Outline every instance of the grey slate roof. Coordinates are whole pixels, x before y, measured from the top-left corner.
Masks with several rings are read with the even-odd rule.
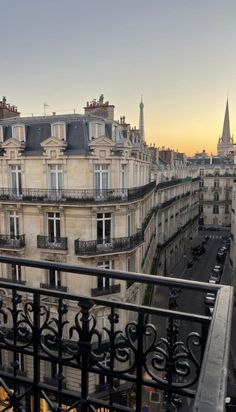
[[[94,121],[105,122],[105,137],[112,139],[112,122],[106,119],[96,116],[71,114],[73,115],[56,115],[50,116],[28,117],[19,117],[0,120],[0,126],[3,126],[4,141],[12,137],[12,126],[15,124],[21,124],[25,125],[26,139],[24,152],[22,154],[27,156],[40,155],[44,152],[40,144],[46,139],[51,136],[51,124],[58,122],[65,122],[66,125],[67,147],[64,153],[67,155],[85,154],[89,153],[89,149],[88,145],[89,141],[89,122]]]

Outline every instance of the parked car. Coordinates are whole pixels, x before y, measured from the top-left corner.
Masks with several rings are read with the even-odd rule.
[[[227,250],[221,248],[221,249],[218,250],[216,257],[216,261],[223,264],[226,258]]]
[[[205,298],[205,303],[206,305],[210,305],[213,306],[215,302],[216,297],[215,292],[207,292]]]
[[[203,252],[204,254],[206,250],[203,244],[199,245],[195,247],[192,247],[192,254],[195,256],[199,256],[203,254]]]
[[[218,272],[221,276],[223,271],[223,266],[221,265],[215,265],[213,269],[213,273],[214,273],[218,274]]]
[[[206,304],[205,311],[207,316],[211,316],[213,314],[214,310],[214,305],[209,305],[211,304],[207,305]]]
[[[217,282],[215,278],[210,278],[208,282],[211,284],[216,284]]]
[[[221,275],[220,273],[215,273],[215,272],[211,274],[209,280],[214,280],[216,284],[217,283],[220,283]]]

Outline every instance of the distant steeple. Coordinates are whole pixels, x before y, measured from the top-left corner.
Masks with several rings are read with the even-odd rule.
[[[232,142],[232,138],[230,132],[229,112],[228,98],[227,100],[225,114],[223,128],[221,139],[221,142],[225,144],[231,144]]]
[[[139,128],[141,140],[143,142],[145,141],[144,124],[144,105],[142,99],[142,95],[141,97],[141,101],[139,107],[140,107],[139,124]]]
[[[234,149],[233,138],[230,133],[229,108],[228,99],[228,98],[227,99],[225,113],[223,127],[222,135],[219,139],[217,146],[217,152],[219,156],[228,156],[229,153]]]

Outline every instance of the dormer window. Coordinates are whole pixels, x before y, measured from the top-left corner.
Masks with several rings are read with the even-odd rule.
[[[57,138],[61,140],[66,140],[66,130],[65,123],[61,123],[63,122],[59,123],[55,123],[51,125],[51,134],[52,136]]]
[[[12,126],[12,137],[20,141],[21,142],[25,142],[25,126],[23,125],[16,125]]]
[[[0,126],[0,143],[3,143],[3,128],[4,127]]]
[[[104,123],[103,123],[91,122],[93,123],[89,123],[89,134],[90,140],[93,139],[95,139],[101,136],[104,136],[105,134],[105,127]]]
[[[118,141],[120,140],[120,132],[118,126],[119,125],[113,124],[112,129],[112,136],[113,140],[117,142]]]

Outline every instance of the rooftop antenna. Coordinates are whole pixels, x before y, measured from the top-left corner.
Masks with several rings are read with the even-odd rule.
[[[50,106],[45,102],[43,103],[44,111],[44,116],[46,116],[46,108]]]

